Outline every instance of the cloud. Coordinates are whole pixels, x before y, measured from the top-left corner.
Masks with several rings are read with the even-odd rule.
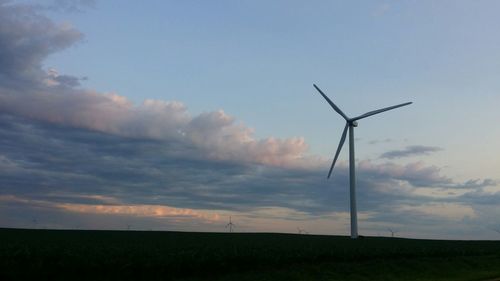
[[[0,47],[3,51],[0,55],[0,112],[65,126],[88,129],[110,134],[133,138],[142,138],[160,140],[167,142],[182,142],[197,149],[204,156],[212,159],[248,162],[275,165],[304,165],[304,156],[308,148],[303,138],[277,139],[278,138],[254,139],[252,130],[221,110],[190,116],[185,105],[176,101],[165,101],[146,99],[140,106],[135,106],[127,98],[114,93],[104,93],[78,88],[80,79],[67,75],[60,75],[55,69],[43,70],[41,67],[43,59],[52,53],[68,47],[82,38],[81,33],[67,25],[57,25],[31,7],[2,4],[0,8]]]
[[[390,159],[397,158],[409,157],[421,155],[427,155],[432,153],[435,152],[443,150],[443,149],[439,147],[425,146],[419,145],[415,145],[413,146],[407,146],[405,149],[401,150],[394,150],[383,153],[380,157],[381,158],[386,158]]]
[[[0,48],[2,51],[0,54],[0,84],[3,93],[10,88],[18,90],[28,87],[34,87],[47,76],[45,72],[41,70],[42,61],[50,54],[69,47],[83,38],[83,34],[68,24],[56,24],[47,18],[39,14],[33,6],[9,4],[5,2],[0,2]]]
[[[66,203],[55,205],[55,207],[71,212],[99,214],[126,215],[152,217],[160,217],[158,218],[171,217],[181,219],[187,218],[203,219],[207,221],[218,221],[221,217],[215,213],[208,213],[191,209],[173,208],[173,207],[153,205],[100,205],[78,204],[71,204]]]
[[[441,217],[446,219],[455,220],[459,221],[465,218],[476,218],[477,215],[473,208],[470,206],[458,203],[426,203],[428,204],[416,205],[409,205],[399,206],[399,210],[405,212],[415,212],[422,215],[432,217]]]
[[[462,184],[457,185],[456,187],[459,188],[471,188],[478,189],[488,187],[493,187],[498,185],[498,182],[492,179],[482,179],[484,180],[478,179],[470,179],[472,180],[468,180]]]
[[[345,163],[340,162],[337,171],[328,182],[325,178],[326,164],[321,168],[292,167],[231,160],[223,160],[207,157],[203,154],[204,148],[198,148],[181,141],[130,138],[78,128],[74,128],[7,115],[0,115],[0,136],[3,145],[0,151],[1,165],[6,167],[0,174],[0,193],[62,203],[103,205],[107,204],[156,205],[166,205],[178,208],[229,210],[242,211],[272,206],[292,209],[314,215],[340,211],[348,209],[348,170]],[[440,174],[439,168],[418,163],[403,165],[388,163],[379,164],[369,161],[361,161],[358,166],[359,198],[367,209],[376,209],[381,202],[407,200],[422,196],[413,192],[419,187],[444,188],[453,188],[453,184],[462,185]],[[121,204],[97,199],[95,195],[108,196],[117,199]],[[471,188],[479,188],[476,182],[472,181]]]
[[[385,138],[387,139],[378,140],[374,140],[368,141],[368,144],[375,145],[375,144],[384,143],[389,143],[393,141],[391,138]]]
[[[97,207],[104,211],[100,214],[112,220],[112,216],[160,220],[153,213],[154,207],[165,206],[169,208],[186,209],[204,213],[208,210],[213,214],[237,214],[248,219],[247,230],[260,226],[264,230],[273,229],[259,224],[263,219],[312,221],[320,218],[341,224],[347,220],[334,214],[347,214],[349,198],[348,168],[345,162],[340,162],[331,180],[324,179],[328,164],[320,168],[309,168],[273,165],[231,160],[223,160],[207,157],[202,153],[205,148],[198,148],[182,141],[134,138],[3,114],[0,117],[0,138],[2,142],[0,149],[0,194],[28,200],[24,205],[6,203],[2,209],[4,214],[25,213],[23,221],[30,222],[30,217],[44,210],[51,213],[51,217],[66,217],[59,223],[64,225],[74,221],[67,218],[70,213],[83,219],[98,216]],[[487,180],[457,183],[442,174],[439,168],[421,163],[413,163],[405,165],[361,161],[358,166],[358,206],[360,213],[370,213],[364,220],[393,225],[416,219],[412,216],[400,217],[407,212],[396,206],[427,204],[429,200],[445,203],[483,205],[498,202],[494,194],[476,193],[491,182]],[[453,190],[454,185],[460,186],[461,194],[450,196],[447,190]],[[450,219],[436,214],[436,219],[445,220]],[[426,193],[421,192],[423,188],[431,189]],[[55,206],[69,206],[65,210]],[[429,192],[438,190],[444,194]],[[286,210],[268,212],[262,210]],[[422,225],[427,223],[420,217]],[[40,204],[35,202],[45,202],[50,204]],[[434,217],[430,214],[422,218]],[[468,183],[469,189],[463,187]],[[180,224],[175,226],[184,229]]]
[[[63,229],[72,228],[101,229],[139,229],[144,230],[151,229],[195,231],[201,227],[205,229],[220,230],[221,218],[218,213],[208,210],[195,210],[183,208],[175,208],[163,205],[107,205],[62,203],[11,196],[0,196],[0,200],[2,212],[0,216],[3,226],[16,227],[43,228]],[[26,211],[20,213],[19,208]]]
[[[204,211],[182,208],[178,208],[162,205],[147,205],[143,204],[135,205],[127,205],[119,204],[116,199],[99,195],[94,195],[92,196],[81,196],[88,198],[107,201],[108,204],[86,204],[64,203],[55,203],[50,201],[36,200],[32,200],[14,196],[0,196],[0,201],[12,203],[26,204],[42,206],[59,209],[66,211],[87,214],[97,214],[126,215],[144,217],[152,217],[163,218],[167,217],[181,219],[188,218],[202,219],[208,221],[218,221],[220,218],[219,214],[208,211]],[[111,200],[114,204],[109,204]]]
[[[448,185],[453,183],[452,179],[440,174],[440,168],[433,166],[427,166],[422,162],[416,162],[403,165],[399,165],[391,162],[379,164],[375,164],[373,161],[365,160],[358,163],[359,168],[372,174],[372,178],[377,177],[381,177],[404,181],[409,183],[413,186],[420,187],[418,186],[432,187]]]
[[[47,78],[43,81],[47,86],[52,87],[58,86],[75,87],[80,86],[80,80],[85,80],[85,78],[79,78],[67,75],[59,75],[57,71],[58,70],[52,69],[54,68],[50,68],[47,72]]]
[[[178,102],[168,102],[153,100],[145,100],[143,104],[137,107],[133,106],[126,98],[115,94],[101,94],[93,92],[75,90],[74,92],[19,95],[0,95],[0,110],[5,113],[56,124],[92,130],[104,133],[131,138],[158,140],[168,142],[180,142],[197,149],[199,153],[211,159],[238,161],[284,166],[307,165],[306,154],[308,147],[303,138],[278,139],[273,137],[259,140],[252,137],[252,130],[240,123],[236,123],[234,119],[221,110],[191,117],[182,103]]]

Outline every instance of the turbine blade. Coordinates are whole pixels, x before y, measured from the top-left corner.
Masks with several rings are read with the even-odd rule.
[[[341,139],[338,147],[334,158],[330,169],[327,178],[330,178],[333,169],[338,158],[340,152],[345,141],[348,128],[348,124],[347,122],[343,131]]]
[[[341,115],[347,122],[349,119],[332,101],[314,84],[313,85],[316,89],[325,99],[337,113]]]
[[[400,107],[412,104],[412,102],[406,102],[408,103],[399,104],[397,105],[384,108],[368,112],[357,117],[352,118],[351,121],[355,121],[361,119],[377,114],[390,110]]]

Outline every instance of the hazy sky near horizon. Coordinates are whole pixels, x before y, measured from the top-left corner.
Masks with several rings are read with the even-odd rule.
[[[221,1],[0,1],[0,176],[0,226],[15,227],[96,228],[124,229],[128,224],[140,229],[222,231],[230,214],[241,231],[295,232],[298,226],[312,233],[341,234],[349,233],[347,151],[345,146],[332,179],[325,178],[345,123],[311,86],[314,82],[349,116],[408,101],[415,104],[361,120],[355,132],[358,169],[358,200],[360,234],[388,235],[387,227],[399,230],[401,236],[458,239],[498,239],[498,234],[490,229],[500,228],[500,160],[500,127],[497,123],[500,118],[500,44],[499,1]]]

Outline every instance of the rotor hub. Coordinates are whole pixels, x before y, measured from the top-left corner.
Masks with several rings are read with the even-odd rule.
[[[358,122],[357,121],[354,121],[350,122],[350,123],[352,127],[357,127],[358,126]]]

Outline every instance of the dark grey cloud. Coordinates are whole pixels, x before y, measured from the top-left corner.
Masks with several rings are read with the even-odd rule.
[[[63,87],[67,89],[70,88],[74,88],[80,86],[80,81],[82,80],[86,80],[86,78],[80,78],[68,75],[59,75],[57,71],[54,69],[49,69],[47,73],[47,77],[44,81],[46,85],[47,84],[51,86],[56,86]]]
[[[81,32],[66,24],[56,24],[47,18],[39,14],[34,6],[9,4],[8,2],[0,2],[0,51],[0,83],[3,92],[7,88],[22,89],[28,87],[36,87],[39,82],[43,81],[45,74],[41,69],[41,62],[50,54],[66,48],[81,40],[83,36]]]
[[[112,197],[125,204],[155,204],[198,209],[219,209],[245,211],[261,207],[275,206],[288,208],[314,215],[348,209],[348,171],[346,166],[340,165],[330,180],[326,180],[324,169],[292,168],[223,160],[206,159],[198,148],[182,142],[131,138],[37,121],[5,114],[0,116],[1,164],[0,193],[51,202],[86,204],[96,203],[109,204],[88,196],[97,195]],[[448,188],[454,184],[452,180],[439,174],[439,169],[418,163],[403,165],[389,163],[377,164],[363,160],[358,166],[359,197],[361,210],[376,210],[384,202],[402,202],[420,199],[409,192],[408,188],[429,187]],[[458,185],[462,188],[466,185],[473,189],[486,185],[490,182],[486,180],[482,182],[471,181]],[[391,193],[383,190],[387,187],[392,187]]]
[[[440,168],[435,166],[428,166],[421,162],[415,162],[404,165],[401,165],[390,162],[379,164],[377,164],[371,161],[362,161],[358,164],[360,168],[372,173],[371,179],[374,180],[387,178],[397,180],[405,181],[416,187],[433,187],[449,185],[453,184],[452,179],[441,174],[440,172]]]
[[[468,180],[462,184],[455,186],[457,187],[468,188],[472,188],[477,189],[490,186],[490,187],[499,185],[497,184],[499,183],[495,180],[491,179],[474,179],[472,180]]]
[[[0,204],[2,223],[12,226],[30,227],[32,216],[38,217],[40,227],[78,227],[123,228],[127,223],[142,229],[176,229],[195,230],[197,226],[206,230],[218,230],[215,226],[194,221],[182,223],[175,220],[159,221],[153,218],[118,214],[71,213],[56,207],[62,204],[90,206],[142,205],[165,206],[198,210],[213,210],[248,214],[250,218],[258,219],[260,215],[254,211],[264,208],[285,208],[302,214],[298,217],[279,214],[275,217],[303,221],[322,218],[328,219],[332,212],[347,212],[349,208],[348,167],[341,162],[330,180],[326,180],[327,162],[324,168],[295,168],[207,158],[201,153],[203,149],[184,142],[134,138],[114,135],[96,131],[40,121],[2,113],[0,120]],[[365,221],[365,227],[381,231],[388,225],[397,227],[403,231],[409,231],[415,228],[415,224],[430,231],[438,225],[453,228],[452,220],[421,211],[425,208],[434,208],[438,204],[456,204],[460,206],[497,206],[498,194],[488,194],[481,190],[495,182],[488,180],[474,180],[458,183],[440,174],[439,168],[418,163],[403,165],[362,161],[358,164],[358,208],[361,213],[374,213]],[[420,188],[451,189],[455,187],[471,191],[459,197],[435,198],[431,196],[418,195],[414,191]],[[466,209],[465,216],[471,211]]]
[[[407,146],[405,149],[401,150],[394,150],[383,153],[380,157],[381,158],[386,158],[390,159],[397,158],[409,157],[421,155],[427,155],[441,150],[443,149],[439,147],[425,146],[419,145],[415,145],[413,146]]]
[[[290,169],[247,163],[206,159],[196,147],[187,146],[182,142],[170,142],[122,137],[81,129],[32,121],[9,115],[2,115],[0,119],[0,135],[2,139],[2,163],[10,169],[4,169],[0,184],[0,193],[47,200],[74,203],[82,203],[83,196],[99,194],[114,197],[127,204],[165,204],[178,207],[228,209],[246,209],[261,206],[274,206],[279,205],[291,207],[304,198],[300,191],[304,182],[310,183],[313,175],[317,179],[323,178],[318,172],[296,169]]]

